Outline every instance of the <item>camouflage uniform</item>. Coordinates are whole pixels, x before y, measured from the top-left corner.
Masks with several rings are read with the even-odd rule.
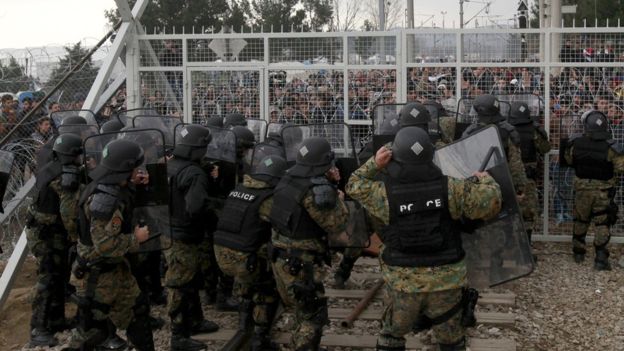
[[[404,267],[386,265],[380,255],[381,271],[390,300],[383,315],[383,326],[378,342],[378,348],[403,350],[405,346],[404,335],[410,332],[418,316],[423,313],[430,318],[435,318],[457,305],[462,300],[462,288],[467,285],[467,271],[464,259],[456,263],[433,267]],[[463,217],[474,219],[487,219],[497,214],[501,206],[501,194],[499,186],[490,176],[477,179],[461,180],[448,177],[448,209],[453,219],[457,220]],[[352,174],[346,188],[347,194],[362,204],[371,215],[387,226],[390,221],[390,211],[384,182],[374,180],[380,171],[372,158]],[[461,310],[444,322],[433,326],[434,335],[440,344],[453,344],[464,338],[465,330],[461,323]]]
[[[253,300],[254,305],[253,314],[254,323],[261,325],[268,325],[272,322],[267,314],[267,306],[276,302],[274,279],[271,271],[271,267],[267,265],[268,261],[266,244],[262,246],[255,253],[256,259],[259,263],[255,265],[255,270],[251,272],[248,269],[248,263],[252,254],[247,252],[232,249],[221,245],[215,244],[214,251],[218,265],[222,272],[227,275],[234,278],[233,296],[237,298],[247,297]],[[254,179],[245,174],[243,184],[247,188],[258,189],[268,188],[268,183]],[[268,198],[260,205],[259,212],[260,218],[264,221],[268,222],[272,204],[272,199]],[[260,264],[261,260],[266,264]]]
[[[595,232],[594,247],[603,247],[607,245],[610,240],[610,233],[609,229],[611,224],[608,218],[608,210],[615,205],[614,201],[615,189],[618,183],[618,177],[614,177],[608,180],[586,179],[575,177],[574,182],[575,197],[574,204],[574,210],[573,252],[577,253],[584,254],[586,250],[585,239],[590,224],[593,220],[595,227]],[[616,153],[613,149],[609,149],[607,160],[613,163],[613,167],[616,172],[620,173],[624,172],[624,155]],[[565,155],[566,161],[573,166],[573,154],[574,146],[566,149]]]
[[[324,295],[323,280],[326,272],[323,263],[319,258],[327,255],[327,247],[326,238],[299,240],[294,240],[284,236],[274,229],[272,239],[273,246],[286,252],[292,252],[296,251],[301,253],[299,258],[303,266],[298,272],[291,271],[291,261],[281,256],[275,257],[272,266],[276,281],[278,291],[285,305],[295,308],[295,314],[293,336],[292,342],[295,350],[305,350],[310,346],[318,347],[322,333],[323,326],[328,323],[327,301]],[[344,231],[348,217],[348,211],[343,201],[339,199],[333,209],[319,209],[315,202],[311,189],[304,197],[303,206],[311,218],[327,233],[331,235],[340,233]],[[320,307],[309,305],[309,297],[303,297],[298,294],[299,287],[314,284],[315,301],[320,301]]]
[[[449,116],[440,117],[439,122],[440,133],[441,137],[440,142],[444,144],[448,144],[452,143],[455,139],[456,125],[456,120],[454,116],[453,117]]]
[[[28,209],[32,217],[26,228],[26,232],[29,248],[38,261],[37,282],[33,299],[31,329],[39,328],[49,330],[53,332],[60,331],[66,327],[65,320],[65,294],[69,276],[68,257],[69,248],[77,239],[77,203],[79,191],[71,191],[64,189],[60,186],[61,181],[59,176],[48,184],[52,196],[57,199],[57,213],[46,213],[40,212],[34,207]]]
[[[519,201],[519,205],[521,209],[526,229],[532,231],[536,229],[534,224],[539,220],[540,210],[539,199],[537,187],[535,180],[537,176],[537,172],[538,162],[529,162],[524,164],[527,175],[527,181],[524,188],[524,198]],[[546,134],[545,135],[535,130],[533,140],[536,150],[540,155],[544,155],[550,151],[551,147],[550,143]]]

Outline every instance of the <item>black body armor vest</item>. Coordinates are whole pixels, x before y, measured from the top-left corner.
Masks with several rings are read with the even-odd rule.
[[[594,140],[587,136],[583,136],[573,141],[573,164],[575,171],[577,177],[585,179],[608,180],[614,177],[614,170],[613,163],[608,160],[608,153],[611,146],[604,140]]]
[[[189,189],[181,188],[179,182],[183,172],[184,176],[191,177],[197,174],[203,173],[203,171],[199,166],[188,160],[174,158],[168,162],[167,166],[170,194],[170,212],[171,234],[173,239],[182,241],[186,243],[199,243],[203,238],[206,227],[203,222],[205,218],[198,220],[193,220],[186,210],[186,204],[185,195]]]
[[[217,225],[217,229],[214,234],[214,243],[236,250],[247,252],[255,252],[264,244],[270,240],[271,232],[271,228],[270,224],[261,220],[258,213],[261,205],[273,192],[273,188],[256,189],[248,188],[240,184],[228,195],[221,217]]]
[[[123,220],[121,227],[121,233],[132,233],[132,214],[133,210],[132,203],[132,197],[129,189],[120,187],[115,185],[104,185],[91,182],[81,195],[79,202],[79,240],[82,245],[89,246],[93,246],[90,229],[90,219],[86,217],[85,205],[88,199],[93,195],[100,193],[105,193],[110,200],[106,202],[107,208],[100,208],[105,212],[110,212],[111,218],[116,209],[121,209]]]
[[[37,196],[34,208],[36,211],[41,213],[59,215],[60,199],[54,190],[49,186],[52,181],[62,174],[62,167],[61,163],[55,160],[52,160],[40,168],[36,174],[36,182]]]
[[[275,189],[273,200],[273,204],[270,218],[272,226],[283,236],[297,240],[314,239],[320,239],[326,235],[325,231],[312,219],[306,210],[303,205],[303,199],[310,188],[315,185],[307,178],[302,178],[285,175]]]
[[[535,126],[531,122],[526,124],[516,125],[515,128],[519,135],[520,139],[521,158],[523,163],[532,163],[537,162],[537,150],[534,141],[534,137],[536,130]]]
[[[388,199],[390,219],[389,225],[382,228],[381,232],[384,239],[385,248],[383,254],[383,259],[388,265],[406,267],[430,267],[454,263],[460,261],[465,255],[462,245],[459,227],[456,222],[452,219],[448,209],[448,178],[444,176],[427,181],[415,182],[407,180],[405,182],[389,177],[385,178],[385,183]]]

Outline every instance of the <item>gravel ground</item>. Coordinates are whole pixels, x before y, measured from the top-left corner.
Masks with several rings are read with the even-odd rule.
[[[469,330],[469,336],[488,339],[501,338],[516,340],[519,350],[624,350],[624,284],[623,269],[617,264],[621,248],[617,246],[611,246],[611,260],[614,270],[610,272],[597,272],[593,270],[593,254],[589,255],[584,263],[579,265],[572,261],[569,244],[551,243],[537,243],[534,248],[539,260],[536,270],[529,276],[493,289],[492,292],[514,292],[517,296],[516,307],[494,306],[478,306],[479,311],[513,312],[516,316],[516,328],[503,328],[481,325]],[[30,312],[22,294],[13,294],[0,316],[2,325],[20,324],[8,329],[0,327],[0,350],[29,350],[21,347],[28,340],[14,340],[7,334],[19,329],[21,338],[27,337],[28,324],[23,319],[13,320],[16,315],[12,310],[21,307],[23,315]],[[341,328],[336,320],[325,329],[327,334],[377,335],[381,326],[379,321],[357,321],[352,329]],[[223,328],[236,329],[236,316],[216,312],[209,305],[205,310],[206,317],[216,321]],[[168,350],[169,333],[168,324],[154,333],[157,350]],[[354,307],[358,300],[332,299],[329,307],[338,308]],[[373,285],[372,281],[349,280],[347,287],[351,289],[365,289]],[[292,319],[287,316],[277,323],[276,329],[282,331],[292,331]],[[377,272],[379,267],[369,266],[356,266],[355,272]],[[167,320],[164,307],[158,306],[153,309],[153,314]],[[425,344],[432,344],[432,333],[421,333],[420,337]],[[218,350],[225,342],[209,344],[209,350]],[[69,338],[69,332],[57,335],[62,342]],[[382,301],[374,301],[373,306],[382,307]],[[326,281],[331,284],[331,271]],[[347,348],[335,348],[335,350],[350,350]]]

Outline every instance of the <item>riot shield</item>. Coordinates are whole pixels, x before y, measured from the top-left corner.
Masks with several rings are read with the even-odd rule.
[[[143,115],[146,116],[161,116],[155,109],[151,108],[137,108],[135,109],[123,110],[115,114],[116,118],[125,126],[132,125],[131,121],[134,117]]]
[[[255,119],[249,118],[245,120],[247,121],[247,123],[246,127],[254,134],[255,140],[258,143],[264,141],[267,131],[267,123],[265,120],[261,119]]]
[[[15,156],[13,152],[6,151],[4,150],[0,150],[0,213],[4,213],[3,205],[3,201],[10,177],[14,162]]]
[[[284,124],[271,122],[271,123],[268,124],[266,130],[266,136],[270,136],[268,135],[273,134],[279,135]]]
[[[526,103],[530,111],[530,115],[535,121],[539,122],[540,117],[544,107],[543,99],[538,95],[530,93],[517,93],[515,94],[501,94],[495,95],[501,102],[505,102],[511,105],[512,103],[517,102],[522,102]]]
[[[150,238],[139,246],[139,251],[154,251],[168,248],[171,244],[170,216],[169,205],[169,190],[165,152],[164,136],[162,131],[154,129],[135,129],[111,133],[107,133],[91,136],[84,141],[85,163],[86,168],[91,171],[97,167],[102,159],[102,151],[108,142],[121,139],[133,141],[140,145],[143,149],[145,157],[144,162],[141,166],[141,170],[148,175],[149,182],[145,184],[139,184],[135,185],[132,227],[147,225],[150,231]]]
[[[99,129],[97,125],[78,125],[72,124],[68,125],[62,125],[58,127],[59,134],[71,133],[80,136],[83,141],[87,138],[93,135],[99,134]]]
[[[530,274],[533,269],[533,260],[530,247],[517,201],[515,192],[497,129],[493,126],[483,129],[470,136],[436,150],[434,161],[441,169],[445,175],[457,178],[466,178],[472,176],[474,172],[486,170],[492,175],[500,186],[503,198],[502,209],[497,217],[487,222],[478,223],[474,232],[462,234],[463,244],[465,250],[468,269],[469,283],[472,287],[481,288],[495,286]]]
[[[263,159],[268,156],[272,155],[276,155],[285,158],[284,146],[274,141],[264,141],[266,142],[257,143],[254,147],[251,159],[250,169],[251,167],[252,171],[256,165]]]
[[[302,141],[311,137],[322,137],[328,140],[335,155],[335,163],[340,173],[340,181],[336,187],[343,191],[347,181],[353,171],[360,167],[356,154],[352,135],[348,125],[339,123],[327,123],[329,124],[305,125],[289,125],[284,127],[281,132],[287,162],[291,165],[295,163],[298,150]],[[350,216],[345,232],[335,235],[329,235],[328,240],[330,248],[343,248],[347,247],[358,248],[368,247],[370,234],[366,225],[365,213],[361,206],[350,199],[345,199],[350,211]]]
[[[464,132],[471,124],[475,124],[478,122],[477,118],[477,114],[472,105],[473,105],[474,98],[461,98],[458,103],[458,107],[456,113],[455,134],[452,140],[458,140],[462,138]]]
[[[57,128],[61,126],[64,119],[69,117],[78,116],[82,117],[86,120],[88,125],[98,125],[95,115],[92,111],[88,110],[67,110],[63,111],[53,112],[50,115],[55,128]]]
[[[174,147],[174,142],[175,126],[183,121],[178,117],[170,116],[162,116],[154,115],[148,116],[144,115],[140,115],[132,118],[132,127],[139,129],[155,129],[160,130],[163,134],[165,138],[165,144],[166,148],[170,150]]]
[[[212,138],[207,147],[206,158],[213,160],[226,162],[234,164],[236,163],[236,136],[231,130],[227,129],[212,127],[208,127],[210,130]]]
[[[385,119],[394,118],[398,118],[399,114],[405,103],[399,104],[379,104],[374,106],[373,113],[373,134],[378,134],[377,130],[379,130],[382,124]]]

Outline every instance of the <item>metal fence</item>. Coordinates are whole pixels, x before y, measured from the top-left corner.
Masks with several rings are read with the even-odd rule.
[[[131,42],[126,61],[131,60],[133,68],[127,72],[128,108],[157,107],[164,113],[182,115],[185,121],[199,123],[211,116],[223,116],[230,112],[241,112],[248,118],[262,118],[270,122],[318,123],[345,122],[351,125],[370,125],[373,108],[376,104],[433,99],[440,101],[449,111],[456,112],[460,99],[470,99],[482,93],[493,93],[508,101],[521,94],[534,94],[532,109],[537,109],[541,122],[550,134],[553,149],[541,166],[540,196],[543,208],[541,240],[561,240],[572,232],[572,172],[559,167],[557,155],[560,138],[579,126],[579,115],[590,107],[603,110],[611,119],[615,137],[621,140],[624,136],[620,123],[624,114],[624,28],[505,29],[424,29],[377,32],[313,33],[174,34],[137,35]],[[618,223],[614,231],[617,241],[624,240],[624,226]],[[617,197],[618,204],[624,199],[620,191]]]

